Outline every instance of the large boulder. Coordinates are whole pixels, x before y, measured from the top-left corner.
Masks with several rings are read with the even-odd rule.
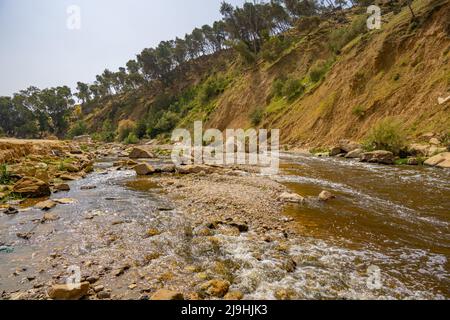
[[[446,152],[437,155],[427,160],[424,164],[430,166],[435,166],[443,168],[450,168],[450,152]]]
[[[361,148],[361,145],[355,142],[345,139],[339,141],[339,147],[343,152],[344,153],[348,153],[354,150]]]
[[[361,155],[365,152],[361,149],[359,148],[357,149],[356,149],[347,153],[344,158],[353,159],[361,158]]]
[[[389,165],[394,163],[395,158],[392,152],[387,151],[383,150],[378,150],[376,151],[364,153],[361,156],[361,161],[364,162],[374,163],[385,164]]]
[[[78,300],[85,296],[88,293],[90,286],[89,282],[84,282],[77,286],[73,285],[61,284],[53,285],[48,292],[49,297],[54,300]]]
[[[155,168],[150,165],[146,163],[142,163],[137,165],[132,169],[134,169],[137,175],[148,175],[152,174],[156,172]]]
[[[46,197],[51,195],[50,187],[49,184],[39,179],[31,177],[24,177],[15,184],[13,188],[13,192],[19,194],[23,197],[37,198],[42,197]]]
[[[129,155],[129,158],[134,159],[139,159],[154,158],[154,155],[149,151],[141,147],[134,147],[131,151]]]

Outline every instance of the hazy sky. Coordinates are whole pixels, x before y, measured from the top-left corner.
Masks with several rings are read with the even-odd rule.
[[[42,88],[61,85],[75,86],[77,81],[94,82],[96,74],[101,73],[106,67],[114,71],[132,58],[144,48],[156,45],[162,40],[173,39],[177,36],[183,36],[194,28],[220,19],[219,9],[221,0],[0,0],[0,95],[8,95],[32,85]],[[66,26],[69,15],[66,9],[72,5],[78,6],[81,11],[81,29],[72,31]],[[234,5],[242,5],[245,0],[227,0]]]

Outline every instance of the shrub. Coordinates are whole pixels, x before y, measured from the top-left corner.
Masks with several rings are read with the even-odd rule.
[[[352,22],[350,26],[345,27],[335,30],[330,34],[329,45],[330,49],[335,53],[339,54],[341,49],[351,41],[361,34],[367,32],[367,15],[362,15],[355,18]]]
[[[164,113],[154,127],[147,130],[148,135],[152,138],[154,138],[159,135],[164,133],[168,133],[175,128],[178,123],[180,119],[178,115],[176,113],[168,111],[168,112]]]
[[[79,119],[69,131],[68,136],[71,138],[78,136],[80,136],[86,134],[87,130],[87,126],[85,122]]]
[[[326,73],[328,69],[328,67],[326,61],[322,60],[319,60],[311,67],[309,76],[311,81],[314,83],[318,82],[323,78]]]
[[[107,120],[105,120],[102,126],[102,132],[98,135],[99,139],[100,140],[106,142],[113,142],[115,138],[116,135],[111,122],[108,118]]]
[[[118,129],[118,137],[119,141],[122,141],[128,137],[130,133],[134,131],[136,127],[136,125],[134,121],[130,120],[123,120],[119,122]]]
[[[141,119],[137,124],[135,130],[134,128],[134,133],[137,138],[142,139],[146,134],[147,128],[147,124],[145,119]]]
[[[288,99],[288,100],[292,100],[304,92],[305,88],[304,87],[299,79],[293,79],[291,78],[286,81],[283,87],[282,91],[282,95]]]
[[[365,108],[360,105],[355,106],[352,110],[352,114],[359,118],[364,116],[366,111]]]
[[[233,45],[234,48],[239,55],[245,64],[254,64],[256,61],[256,56],[254,52],[252,52],[246,43],[242,41],[239,41]]]
[[[283,51],[287,49],[288,48],[290,44],[288,40],[283,36],[274,36],[264,43],[262,47],[261,54],[264,60],[271,62],[272,62],[279,58]]]
[[[261,122],[263,118],[264,114],[263,110],[260,107],[252,112],[250,116],[251,124],[254,126],[258,126]]]
[[[136,133],[130,132],[128,136],[127,137],[126,139],[125,137],[124,143],[127,144],[137,144],[139,141],[138,137],[134,134]]]
[[[200,94],[200,98],[203,103],[207,103],[209,101],[213,98],[223,93],[227,85],[227,83],[226,79],[222,78],[215,77],[213,78],[209,78],[204,84],[201,88]]]
[[[377,123],[369,133],[366,138],[363,145],[366,150],[385,150],[393,152],[394,154],[398,154],[406,145],[406,136],[400,121],[393,118],[386,118]]]
[[[9,184],[11,179],[10,175],[8,171],[7,166],[6,164],[1,164],[0,167],[0,184]]]
[[[272,96],[277,97],[282,97],[283,93],[283,88],[285,83],[285,79],[276,79],[272,84]]]

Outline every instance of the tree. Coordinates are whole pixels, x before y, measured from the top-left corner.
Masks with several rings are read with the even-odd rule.
[[[90,98],[90,94],[89,85],[81,82],[77,82],[77,88],[78,92],[76,94],[77,98],[81,100],[84,103],[89,102]]]

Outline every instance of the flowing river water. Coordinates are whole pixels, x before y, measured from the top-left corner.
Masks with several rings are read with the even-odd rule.
[[[238,235],[218,233],[208,238],[198,237],[200,227],[193,224],[189,216],[176,208],[168,199],[162,190],[148,178],[136,178],[134,171],[111,169],[112,160],[97,163],[97,168],[103,170],[71,184],[71,191],[56,194],[51,198],[74,198],[74,204],[60,205],[50,211],[61,219],[50,223],[38,223],[43,212],[28,208],[14,216],[0,215],[0,245],[9,250],[0,251],[0,293],[44,288],[53,281],[62,279],[67,268],[72,265],[80,266],[83,275],[100,275],[99,282],[111,289],[115,298],[134,299],[142,298],[143,293],[168,286],[188,293],[206,279],[224,277],[231,282],[231,290],[240,290],[246,299],[272,299],[281,298],[304,299],[450,299],[449,265],[450,251],[450,172],[429,168],[370,165],[343,159],[324,159],[303,155],[283,154],[282,172],[275,179],[301,195],[315,197],[323,190],[330,190],[338,197],[327,204],[311,200],[301,205],[289,205],[280,213],[295,220],[299,236],[289,238],[284,244],[264,241],[252,231]],[[32,231],[34,235],[28,240],[18,239],[16,233]],[[143,237],[149,228],[159,231],[153,237]],[[95,185],[96,189],[82,191],[80,187]],[[122,268],[123,276],[117,277],[113,272]]]

